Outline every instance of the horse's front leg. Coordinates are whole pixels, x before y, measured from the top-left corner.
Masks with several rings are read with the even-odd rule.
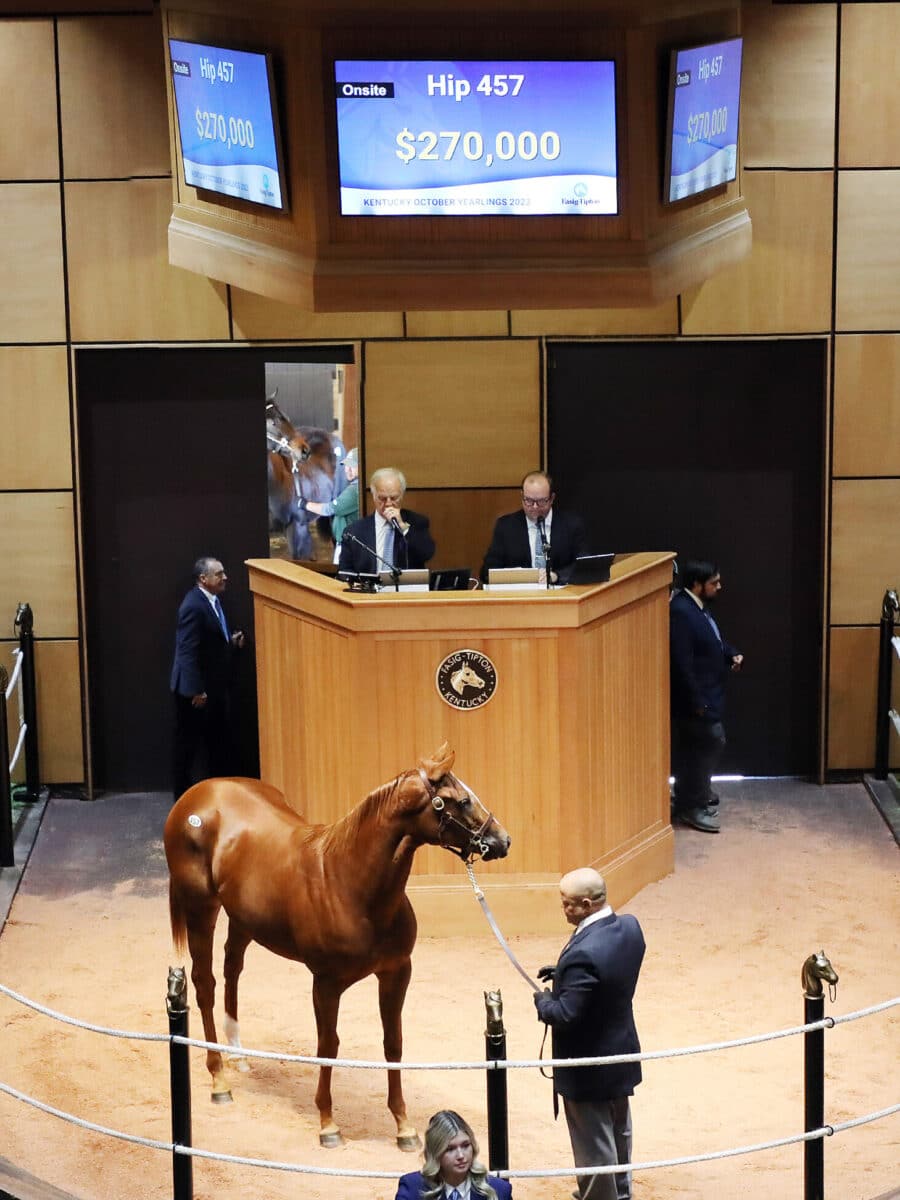
[[[399,967],[378,974],[379,986],[379,1005],[383,1031],[383,1044],[386,1061],[402,1062],[402,1010],[411,975],[411,960],[407,957]],[[411,1152],[420,1148],[421,1142],[415,1127],[408,1121],[405,1100],[403,1095],[401,1074],[399,1070],[388,1071],[388,1106],[397,1124],[397,1145],[402,1150]]]
[[[332,978],[315,976],[313,986],[313,1002],[318,1036],[317,1057],[336,1058],[339,1047],[339,1040],[337,1032],[337,1022],[340,1000],[344,987]],[[320,1118],[320,1144],[328,1149],[343,1146],[344,1141],[339,1128],[333,1119],[331,1086],[332,1068],[328,1066],[321,1066],[315,1100]]]

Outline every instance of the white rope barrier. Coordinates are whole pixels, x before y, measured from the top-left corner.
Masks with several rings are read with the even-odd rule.
[[[142,1041],[169,1042],[170,1034],[160,1033],[147,1033],[124,1031],[85,1022],[79,1019],[70,1017],[40,1004],[0,984],[0,993],[21,1004],[62,1023],[103,1035],[119,1038]]]
[[[558,1066],[570,1067],[604,1065],[647,1061],[731,1049],[830,1028],[900,1006],[900,996],[838,1017],[826,1017],[819,1021],[762,1034],[720,1042],[678,1048],[619,1055],[553,1059],[404,1062],[331,1058],[260,1050],[169,1034],[132,1032],[91,1024],[50,1009],[0,984],[0,993],[42,1014],[72,1026],[107,1036],[142,1041],[165,1042],[221,1052],[236,1057],[255,1058],[308,1065],[370,1070],[473,1070],[528,1069]]]
[[[556,1065],[579,1066],[664,1058],[738,1047],[798,1034],[825,1029],[880,1013],[900,1005],[899,997],[846,1014],[767,1034],[672,1050],[646,1052],[642,1054],[555,1060],[488,1060],[464,1063],[392,1063],[381,1061],[331,1059],[254,1050],[159,1033],[130,1032],[93,1024],[61,1014],[0,984],[0,994],[55,1020],[102,1035],[140,1041],[167,1042],[223,1051],[228,1054],[308,1064],[368,1069],[425,1070],[506,1069]],[[345,1178],[395,1180],[397,1171],[348,1170],[230,1155],[126,1133],[78,1117],[47,1104],[0,1081],[0,1092],[43,1112],[88,1131],[149,1148],[192,1157],[285,1172]],[[669,1159],[576,1168],[579,1175],[593,1176],[629,1170],[633,1172],[694,1164],[750,1154],[823,1138],[900,1113],[900,1103],[880,1110],[811,1131],[769,1141]],[[554,1178],[571,1176],[576,1169],[571,1166],[497,1171],[506,1178]]]
[[[17,691],[19,727],[19,732],[15,748],[9,760],[9,775],[13,774],[23,747],[28,727],[23,717],[24,707],[22,676],[23,653],[18,647],[11,652],[16,661],[5,694],[5,702],[8,702],[15,689]]]
[[[293,1173],[348,1178],[396,1180],[397,1172],[332,1168],[239,1156],[133,1135],[80,1118],[37,1100],[8,1085],[0,1083],[0,1091],[38,1110],[81,1128],[134,1144],[196,1158]],[[696,1155],[626,1164],[621,1163],[595,1166],[533,1168],[517,1170],[497,1170],[496,1174],[505,1178],[547,1178],[568,1177],[575,1173],[588,1176],[607,1174],[624,1171],[637,1171],[668,1168],[724,1159],[815,1140],[870,1123],[900,1112],[900,1103],[851,1120],[783,1138]]]
[[[20,649],[16,648],[12,651],[13,657],[17,660],[7,686],[5,694],[5,698],[8,702],[21,676],[22,664],[22,653]]]

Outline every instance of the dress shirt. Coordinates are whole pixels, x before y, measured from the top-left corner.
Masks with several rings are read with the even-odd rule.
[[[600,910],[585,917],[577,926],[572,936],[573,937],[587,927],[599,920],[612,915],[613,911],[610,905],[606,904]]]
[[[471,1185],[469,1175],[462,1182],[455,1186],[455,1189],[458,1193],[460,1200],[469,1200]],[[445,1200],[449,1200],[450,1195],[454,1188],[451,1184],[444,1182],[444,1194]]]
[[[221,623],[216,606],[218,598],[216,595],[210,592],[200,584],[198,584],[198,589],[208,601],[215,617],[217,624],[222,631],[224,636],[228,640]]]
[[[376,552],[379,559],[385,561],[390,565],[396,565],[396,555],[397,539],[404,536],[403,533],[398,534],[384,517],[376,511],[374,514],[376,538]],[[389,533],[393,533],[395,552],[390,558],[384,554],[385,545]],[[384,569],[379,561],[376,566],[376,572]]]

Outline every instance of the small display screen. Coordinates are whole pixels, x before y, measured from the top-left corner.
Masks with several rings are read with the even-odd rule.
[[[342,60],[335,62],[335,79],[341,214],[357,216],[515,216],[566,214],[593,216],[618,213],[617,186],[615,67],[614,61],[426,61]]]
[[[169,48],[185,181],[193,186],[281,210],[286,208],[276,112],[269,56],[263,53],[248,52],[170,39]]]
[[[664,198],[668,202],[674,202],[736,179],[742,51],[742,38],[736,38],[723,42],[672,52],[669,102],[669,133]]]

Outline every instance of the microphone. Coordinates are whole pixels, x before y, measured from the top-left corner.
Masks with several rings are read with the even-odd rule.
[[[539,517],[536,523],[539,536],[543,547],[546,548],[549,544],[546,532],[545,523],[543,518]]]
[[[403,536],[403,531],[400,523],[397,518],[392,518],[389,523],[392,529],[397,533]]]

